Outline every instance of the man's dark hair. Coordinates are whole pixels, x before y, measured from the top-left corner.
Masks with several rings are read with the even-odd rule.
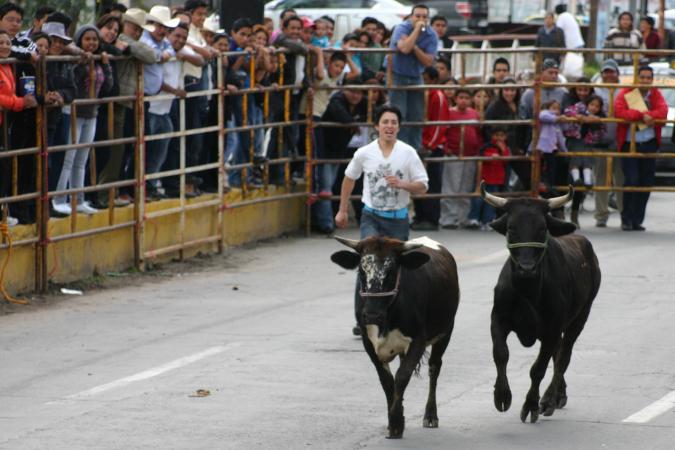
[[[287,8],[281,11],[279,18],[280,16],[280,19],[283,19],[284,15],[290,12],[292,12],[294,16],[297,15],[295,9],[291,8]]]
[[[429,12],[429,8],[427,5],[420,3],[421,4],[416,4],[412,6],[411,12],[411,16],[414,13],[415,9],[426,9],[428,13]]]
[[[38,8],[37,9],[34,16],[35,20],[40,20],[53,13],[57,10],[56,9],[50,6],[43,6]]]
[[[5,15],[12,11],[14,11],[18,13],[21,17],[23,20],[24,14],[24,9],[18,5],[10,2],[0,6],[0,20],[4,18]]]
[[[447,20],[444,16],[439,15],[435,15],[437,16],[432,17],[430,21],[431,26],[432,25],[437,21],[441,21],[445,23],[447,26],[448,21]]]
[[[119,12],[126,13],[127,9],[128,9],[127,6],[121,3],[113,3],[110,8],[111,12]]]
[[[468,95],[470,97],[472,97],[473,94],[472,93],[468,88],[462,87],[460,87],[455,90],[455,97],[456,97],[460,94],[464,93]]]
[[[51,46],[52,41],[50,37],[50,36],[45,33],[41,32],[36,32],[38,33],[33,33],[30,37],[30,38],[33,42],[37,42],[40,39],[47,39],[47,40]]]
[[[558,16],[559,15],[567,11],[567,5],[565,4],[557,4],[555,8],[555,12]]]
[[[638,76],[641,72],[645,71],[649,71],[653,77],[654,72],[652,67],[648,65],[641,65],[638,69]]]
[[[508,132],[508,130],[506,126],[500,125],[496,125],[498,126],[494,126],[490,127],[490,135],[493,135],[497,133],[503,133],[507,134]]]
[[[510,65],[509,61],[505,58],[504,57],[500,57],[496,59],[493,64],[493,71],[496,70],[496,66],[499,64],[504,64],[506,65],[508,70],[510,70]]]
[[[46,23],[53,22],[55,22],[63,24],[65,29],[68,30],[72,22],[72,19],[67,15],[59,11],[56,11],[48,16]]]
[[[450,60],[444,57],[439,57],[436,62],[445,65],[448,70],[450,70],[451,66],[451,64]]]
[[[187,0],[184,5],[185,10],[189,12],[191,12],[198,8],[202,7],[204,8],[208,8],[208,4],[205,1],[201,0]]]
[[[379,21],[376,18],[368,16],[369,17],[365,17],[361,22],[361,28],[365,27],[366,25],[371,24],[377,25]]]
[[[189,28],[188,24],[187,24],[183,22],[179,22],[179,24],[175,27],[173,28],[176,29],[178,28],[186,30],[188,32],[189,32]],[[215,43],[215,38],[214,41]]]
[[[237,32],[243,28],[253,28],[253,24],[251,20],[247,18],[239,18],[234,21],[231,28],[231,32]]]
[[[398,117],[399,125],[402,120],[402,114],[400,110],[397,106],[390,104],[384,104],[375,110],[374,119],[374,124],[379,124],[380,119],[384,114],[388,112],[393,113]]]
[[[655,22],[654,18],[649,16],[646,16],[641,18],[641,21],[643,21],[647,22],[651,29],[652,27],[652,30],[655,26]]]
[[[429,66],[424,69],[423,73],[427,75],[431,80],[435,80],[437,82],[439,78],[439,73],[437,69],[433,66]]]
[[[332,17],[325,15],[323,16],[320,17],[320,18],[329,22],[334,26],[335,25],[335,21]]]
[[[346,65],[347,61],[347,57],[345,53],[340,51],[335,51],[331,56],[329,61],[332,63],[336,61],[341,61],[345,63]]]
[[[296,15],[289,17],[283,21],[282,28],[284,29],[288,28],[289,24],[293,21],[298,21],[301,25],[302,28],[303,23],[301,18]]]

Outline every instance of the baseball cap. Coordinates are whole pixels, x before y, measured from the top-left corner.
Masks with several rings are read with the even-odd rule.
[[[601,68],[601,72],[603,72],[606,70],[611,70],[619,74],[619,70],[618,65],[613,59],[609,59],[605,61],[604,61],[602,66]]]
[[[559,62],[552,58],[547,58],[543,61],[543,65],[542,70],[553,69],[551,68],[558,69],[559,67]]]

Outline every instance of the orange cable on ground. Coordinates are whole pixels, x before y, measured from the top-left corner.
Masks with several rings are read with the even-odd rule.
[[[6,301],[17,304],[26,305],[28,304],[28,300],[24,299],[19,299],[15,298],[9,294],[6,290],[4,286],[4,279],[5,271],[9,263],[11,257],[12,251],[12,243],[11,234],[9,231],[9,226],[4,222],[0,224],[0,232],[4,238],[6,238],[8,243],[7,254],[0,270],[0,293],[4,296]]]

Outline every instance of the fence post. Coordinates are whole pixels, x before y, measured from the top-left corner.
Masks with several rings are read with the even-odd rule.
[[[226,138],[225,129],[224,106],[224,97],[226,89],[223,73],[223,59],[227,56],[217,55],[217,86],[219,90],[218,94],[218,114],[217,118],[218,122],[218,169],[217,184],[219,204],[220,205],[217,209],[217,229],[221,237],[217,242],[217,250],[220,255],[223,251],[223,245],[225,237],[224,233],[223,220],[224,211],[223,206],[225,204],[224,197],[224,177],[227,176],[224,170],[224,143]]]
[[[533,197],[537,197],[539,185],[541,178],[541,159],[537,153],[536,149],[540,135],[540,128],[539,115],[541,107],[541,82],[540,78],[542,70],[543,56],[541,50],[537,50],[535,56],[535,80],[533,85],[534,93],[533,118],[534,123],[532,141],[535,144],[531,153],[532,164],[531,173],[531,189]]]
[[[144,157],[145,153],[144,144],[144,96],[143,67],[142,63],[136,61],[136,97],[135,101],[136,131],[136,142],[134,154],[135,168],[134,212],[134,253],[135,265],[137,269],[143,271],[145,268],[145,259],[143,253],[145,249],[144,240],[144,230],[145,226],[144,219]]]
[[[305,166],[306,174],[306,187],[307,199],[310,200],[313,192],[313,175],[314,171],[313,154],[313,103],[314,93],[308,93],[307,98],[305,112],[306,117],[305,128],[305,146],[306,162]],[[311,232],[311,212],[312,206],[311,201],[307,201],[305,210],[306,216],[306,236],[309,236]],[[308,65],[311,65],[311,54],[308,54]]]
[[[37,132],[36,141],[39,151],[36,156],[37,160],[36,189],[40,194],[36,202],[36,224],[38,239],[36,246],[36,289],[40,292],[46,291],[48,280],[48,271],[47,264],[49,207],[48,188],[48,153],[46,107],[38,104],[37,115]],[[46,57],[41,57],[38,62],[37,71],[37,92],[44,97],[46,89]]]

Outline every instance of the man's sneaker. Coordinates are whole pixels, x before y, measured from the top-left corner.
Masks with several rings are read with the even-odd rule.
[[[352,332],[354,336],[361,336],[361,328],[357,325],[353,327]]]
[[[8,215],[6,224],[7,222],[8,227],[12,227],[16,226],[19,222],[16,218],[9,216]]]
[[[478,220],[474,219],[470,219],[465,226],[466,229],[479,229],[480,227],[480,223]]]
[[[442,230],[443,229],[448,229],[453,230],[458,228],[458,224],[456,223],[449,223],[451,224],[447,224],[441,225]]]
[[[409,227],[413,230],[418,231],[438,231],[438,225],[432,223],[427,221],[421,221],[419,222],[415,222]]]
[[[89,215],[95,214],[99,211],[93,207],[86,201],[82,203],[77,205],[77,209],[76,207],[77,212],[82,213]]]
[[[131,204],[131,202],[129,199],[125,198],[122,198],[121,196],[114,199],[114,206],[117,207],[122,207],[127,206]]]
[[[595,226],[600,228],[604,228],[607,227],[607,221],[605,220],[597,220]]]

